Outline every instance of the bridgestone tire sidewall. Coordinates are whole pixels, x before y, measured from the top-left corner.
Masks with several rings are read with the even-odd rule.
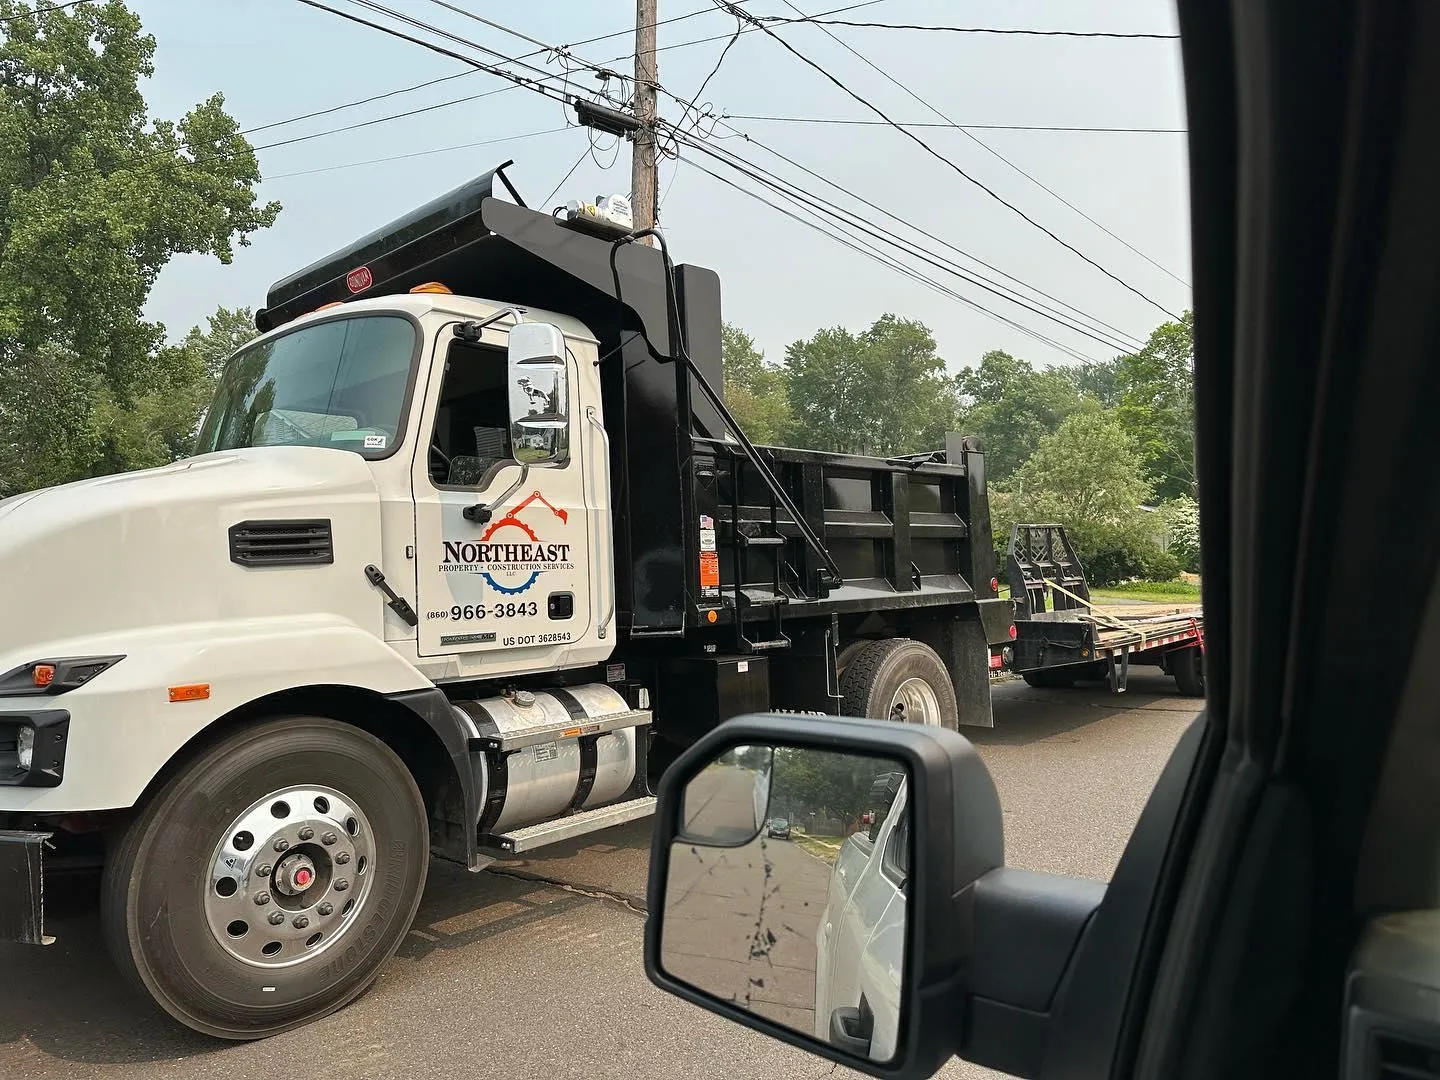
[[[106,868],[101,909],[108,943],[121,969],[140,983],[171,1016],[198,1031],[228,1039],[254,1039],[274,1034],[343,1007],[366,989],[402,941],[418,907],[428,868],[428,826],[423,801],[410,773],[390,749],[369,734],[336,722],[315,718],[294,718],[258,725],[222,740],[173,777],[154,797],[130,827]],[[269,793],[294,785],[330,786],[352,800],[369,821],[376,850],[371,891],[341,939],[310,961],[291,968],[255,968],[231,957],[216,940],[203,910],[212,853],[226,829],[246,808]]]
[[[900,686],[909,679],[920,678],[930,685],[940,706],[941,715],[939,725],[954,730],[958,729],[958,707],[952,678],[938,655],[927,645],[911,639],[896,638],[876,642],[851,658],[841,678],[842,715],[884,720],[889,718],[892,698]]]

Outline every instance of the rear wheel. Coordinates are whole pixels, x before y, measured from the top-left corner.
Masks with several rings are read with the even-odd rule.
[[[1205,697],[1204,655],[1197,646],[1170,653],[1168,666],[1175,679],[1177,688],[1182,695],[1196,697]]]
[[[422,798],[407,768],[385,744],[366,733],[328,719],[297,717],[263,723],[226,737],[184,767],[151,800],[127,830],[107,865],[102,891],[102,920],[108,946],[120,969],[176,1020],[207,1035],[236,1040],[263,1038],[301,1025],[350,1003],[370,985],[404,938],[418,905],[428,870],[428,825]]]
[[[842,714],[851,716],[940,725],[954,730],[958,728],[958,708],[952,679],[940,657],[928,646],[912,639],[896,638],[873,642],[849,658],[841,678]]]

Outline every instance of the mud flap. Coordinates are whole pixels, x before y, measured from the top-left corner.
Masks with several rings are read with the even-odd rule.
[[[956,619],[949,626],[949,655],[942,653],[950,668],[957,700],[959,722],[962,727],[968,726],[990,728],[994,726],[989,669],[990,645],[984,624],[978,619]]]
[[[55,939],[45,934],[43,927],[43,848],[53,834],[44,832],[0,831],[0,940],[39,945],[51,945]]]

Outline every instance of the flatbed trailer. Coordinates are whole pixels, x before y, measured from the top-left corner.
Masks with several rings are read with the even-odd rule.
[[[1015,607],[1016,638],[1011,670],[1036,687],[1067,688],[1081,681],[1105,679],[1113,693],[1125,692],[1131,665],[1152,665],[1173,676],[1182,695],[1204,696],[1204,616],[1201,604],[1135,604],[1114,606],[1094,604],[1082,565],[1061,524],[1019,524],[1012,526],[1006,570]]]

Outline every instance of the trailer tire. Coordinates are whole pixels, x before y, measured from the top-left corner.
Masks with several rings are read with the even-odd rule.
[[[840,680],[842,715],[875,719],[934,724],[956,730],[959,722],[957,701],[951,676],[939,656],[927,645],[908,638],[894,638],[873,642],[850,659]]]
[[[177,1021],[203,1034],[230,1040],[259,1040],[302,1025],[350,1004],[373,983],[410,928],[423,891],[429,862],[428,823],[423,800],[410,771],[389,747],[368,733],[333,720],[305,716],[280,718],[249,726],[218,740],[171,776],[130,823],[108,860],[102,884],[101,921],[107,945],[120,971]]]
[[[1022,677],[1030,687],[1052,689],[1069,689],[1074,687],[1081,675],[1079,668],[1064,667],[1040,669],[1023,672]]]
[[[1194,646],[1169,653],[1168,666],[1175,680],[1178,691],[1183,695],[1194,697],[1204,697],[1206,692],[1204,666],[1204,659],[1200,649]]]

